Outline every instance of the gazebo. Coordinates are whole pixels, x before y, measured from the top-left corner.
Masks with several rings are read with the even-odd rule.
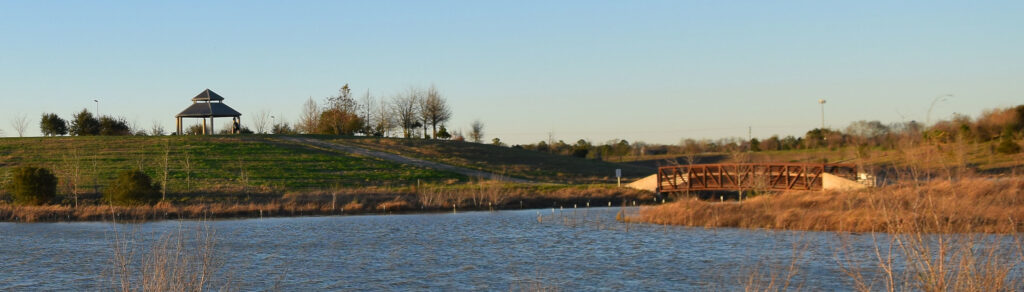
[[[231,133],[236,134],[240,132],[240,113],[223,103],[224,98],[209,89],[207,89],[192,98],[193,104],[180,113],[176,115],[177,132],[178,136],[183,134],[183,118],[203,118],[203,134],[214,134],[214,118],[219,117],[232,117],[232,123]],[[209,118],[209,127],[207,127],[207,118]]]

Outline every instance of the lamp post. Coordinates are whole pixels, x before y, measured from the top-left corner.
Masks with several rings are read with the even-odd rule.
[[[821,105],[821,129],[824,130],[825,128],[824,106],[824,105],[826,102],[826,100],[824,99],[819,99],[818,103]]]
[[[98,107],[99,109],[99,103],[98,99],[94,99],[94,101],[96,105],[96,113],[97,119],[98,119],[100,115],[99,112]]]
[[[273,134],[273,130],[275,125],[276,125],[276,117],[273,115],[271,115],[272,121],[271,130],[270,128],[270,133]]]

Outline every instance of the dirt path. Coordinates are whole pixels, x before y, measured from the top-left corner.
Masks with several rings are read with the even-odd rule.
[[[468,176],[508,182],[527,183],[532,182],[527,180],[499,175],[492,173],[455,166],[414,158],[352,146],[327,142],[315,139],[296,137],[280,137],[280,139],[291,142],[297,143],[316,148],[323,148],[350,153],[362,156],[371,157],[403,164],[411,165],[462,174]]]

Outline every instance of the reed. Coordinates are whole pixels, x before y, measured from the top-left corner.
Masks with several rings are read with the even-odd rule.
[[[706,227],[729,227],[829,231],[868,232],[905,232],[909,231],[933,233],[979,232],[984,233],[1014,233],[1024,231],[1024,177],[994,178],[977,177],[958,180],[933,180],[924,184],[906,183],[868,190],[841,192],[790,192],[773,195],[762,195],[739,202],[716,203],[692,199],[686,199],[664,205],[644,208],[630,220],[649,223]],[[891,228],[893,221],[908,224],[915,229]]]
[[[218,255],[216,237],[216,231],[207,224],[197,225],[196,230],[189,230],[180,225],[176,230],[168,231],[152,242],[139,238],[138,230],[126,231],[114,230],[113,235],[113,255],[108,273],[111,279],[111,290],[129,291],[194,291],[215,290],[232,291],[230,279],[223,270],[224,262]]]

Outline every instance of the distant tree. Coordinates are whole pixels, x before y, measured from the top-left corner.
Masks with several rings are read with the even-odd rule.
[[[79,113],[74,115],[69,130],[70,134],[76,136],[85,136],[100,135],[100,122],[89,112],[85,108]]]
[[[442,124],[439,129],[436,135],[436,137],[442,139],[447,140],[451,138],[452,136]]]
[[[422,138],[427,139],[432,138],[428,132],[430,124],[430,119],[428,109],[428,102],[427,98],[425,94],[421,94],[417,101],[417,106],[418,120],[422,127]]]
[[[761,151],[761,146],[760,148],[761,142],[756,138],[752,138],[749,143],[749,150],[753,152],[757,152]]]
[[[447,103],[435,86],[432,85],[427,91],[425,101],[424,110],[423,108],[425,120],[430,123],[430,124],[433,129],[433,136],[436,140],[438,133],[438,125],[446,122],[451,119],[452,114],[451,110]]]
[[[327,108],[320,114],[319,121],[317,128],[317,133],[323,134],[344,135],[352,135],[364,129],[365,121],[358,115],[358,104],[352,97],[348,84],[345,84],[339,91],[339,95],[327,98]]]
[[[68,132],[67,125],[66,121],[55,114],[50,113],[48,114],[43,114],[40,123],[40,130],[44,136],[57,136],[66,135]]]
[[[166,135],[166,131],[162,124],[158,121],[154,120],[152,126],[150,130],[150,135],[155,136],[162,136]]]
[[[256,133],[261,134],[267,134],[268,124],[270,124],[271,116],[270,112],[267,110],[262,110],[252,115],[251,119],[253,124],[252,124]]]
[[[202,135],[204,134],[203,130],[203,126],[198,124],[196,124],[189,127],[185,130],[185,134],[188,135]]]
[[[539,152],[550,152],[550,147],[547,142],[543,141],[538,142],[535,147],[535,150]]]
[[[484,123],[479,120],[475,120],[471,125],[471,129],[469,135],[471,141],[476,143],[480,143],[483,141],[484,133]]]
[[[296,130],[305,134],[312,134],[316,132],[316,129],[319,124],[320,110],[316,102],[311,97],[303,104],[302,111],[299,122],[296,126]]]
[[[497,146],[505,146],[505,144],[501,142],[500,138],[496,138],[498,137],[492,139],[492,143],[490,144]]]
[[[103,116],[99,118],[100,133],[98,134],[105,136],[123,136],[132,134],[131,130],[126,121],[122,118],[116,118],[108,116]]]
[[[420,125],[418,118],[419,114],[417,105],[420,98],[418,90],[411,88],[405,95],[397,96],[392,100],[392,112],[399,127],[403,128],[403,138],[412,138],[413,130]]]
[[[11,125],[15,130],[18,133],[19,137],[24,137],[24,133],[28,128],[29,122],[27,116],[23,115],[19,116],[16,116],[11,119]]]
[[[39,205],[49,203],[56,197],[57,179],[55,175],[48,169],[28,166],[20,166],[11,170],[11,181],[7,186],[7,191],[11,194],[14,204],[19,205]]]
[[[296,131],[292,129],[288,123],[286,122],[282,122],[274,125],[273,126],[271,131],[273,134],[286,135],[291,135],[296,134]]]
[[[572,156],[582,158],[586,158],[592,146],[590,143],[583,139],[579,139],[572,149]]]
[[[377,102],[373,95],[368,91],[362,96],[360,105],[358,105],[360,117],[364,125],[360,132],[368,136],[376,136],[376,129],[374,116]]]
[[[389,132],[394,128],[394,121],[392,107],[388,102],[382,100],[375,105],[375,111],[373,127],[373,136],[384,137],[389,136]]]
[[[779,150],[780,144],[780,140],[778,136],[779,135],[774,135],[767,139],[766,139],[760,143],[759,147],[763,150],[772,151]]]

